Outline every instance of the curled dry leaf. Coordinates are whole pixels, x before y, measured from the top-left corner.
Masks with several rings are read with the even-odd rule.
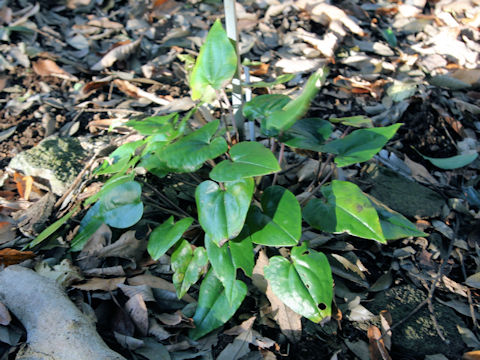
[[[10,248],[6,248],[1,250],[0,251],[0,265],[5,266],[7,266],[17,264],[22,262],[28,259],[35,257],[35,254],[31,251],[20,251]]]
[[[132,320],[135,324],[137,328],[143,336],[146,336],[148,332],[149,321],[148,320],[148,311],[144,300],[143,299],[142,295],[139,293],[130,298],[125,304],[125,308],[127,312],[130,316]]]
[[[177,312],[173,314],[164,313],[158,314],[157,318],[164,324],[170,326],[175,326],[181,323],[182,319],[181,313]]]
[[[124,335],[114,331],[114,335],[117,342],[123,347],[130,350],[134,350],[139,348],[143,346],[144,345],[143,341],[130,336]]]
[[[113,82],[120,90],[129,96],[136,98],[144,98],[160,105],[166,105],[170,103],[170,101],[160,98],[153,94],[149,93],[145,91],[125,80],[117,79]]]
[[[381,338],[381,333],[379,329],[374,325],[370,325],[368,329],[369,347],[370,359],[375,360],[392,360],[385,346],[383,338]]]
[[[124,283],[126,279],[125,277],[121,277],[117,278],[106,279],[98,278],[93,278],[89,280],[83,284],[73,285],[74,288],[87,291],[94,291],[98,290],[107,291],[112,291],[116,289],[118,285]]]
[[[164,329],[163,326],[159,325],[157,321],[153,318],[150,318],[148,335],[150,335],[154,337],[157,341],[162,341],[167,339],[173,335]]]
[[[122,291],[125,295],[131,298],[137,295],[141,295],[144,301],[155,301],[151,288],[149,286],[145,285],[132,286],[123,284],[119,284],[118,286]]]
[[[40,76],[53,76],[68,80],[74,81],[78,81],[78,79],[58,66],[53,60],[47,59],[40,59],[32,63],[33,69],[36,74]]]
[[[96,71],[100,71],[104,69],[113,65],[116,61],[123,60],[127,58],[133,54],[136,49],[140,44],[142,38],[138,39],[138,40],[124,44],[115,47],[109,51],[107,53],[99,62],[92,66],[91,70]]]

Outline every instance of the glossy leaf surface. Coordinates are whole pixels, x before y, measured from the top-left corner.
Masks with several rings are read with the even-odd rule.
[[[212,181],[205,181],[198,185],[195,193],[199,222],[204,230],[212,239],[217,245],[235,237],[240,233],[243,227],[253,193],[254,183],[252,179],[243,179],[235,182],[228,182],[224,184],[224,190],[216,183]]]
[[[203,247],[198,247],[193,250],[192,245],[185,240],[181,240],[171,257],[171,267],[174,272],[172,280],[175,286],[178,298],[181,299],[187,292],[191,285],[197,282],[203,270],[208,263],[207,253]]]
[[[251,235],[252,242],[263,245],[272,246],[293,246],[297,244],[301,235],[301,211],[299,203],[293,194],[285,188],[278,186],[271,186],[264,191],[261,201],[263,212],[255,206],[252,206],[248,215],[247,222]]]
[[[184,218],[175,223],[172,215],[170,218],[160,225],[155,228],[150,235],[147,247],[148,252],[153,260],[157,260],[163,255],[174,245],[178,242],[185,231],[189,228],[193,221],[193,218]]]
[[[355,130],[350,134],[343,138],[334,140],[323,146],[323,151],[337,155],[335,158],[335,163],[340,167],[351,165],[357,163],[366,161],[370,159],[383,148],[386,143],[394,136],[401,124],[395,124],[387,127]]]
[[[240,142],[232,147],[229,153],[232,160],[225,160],[216,165],[210,173],[210,176],[213,180],[221,182],[239,180],[239,179],[270,174],[282,170],[272,152],[261,144],[256,142]]]
[[[211,28],[201,49],[190,77],[190,86],[192,90],[192,100],[198,100],[209,101],[215,97],[215,90],[221,89],[226,83],[232,79],[237,67],[237,56],[234,48],[221,24],[220,20],[216,20],[214,24]]]
[[[143,204],[141,200],[141,186],[138,182],[130,181],[116,186],[106,193],[100,198],[99,214],[103,217],[105,223],[113,227],[120,228],[127,228],[133,225],[139,221],[143,214]]]
[[[236,280],[235,284],[237,296],[233,303],[229,303],[225,294],[225,291],[220,280],[216,278],[214,272],[210,270],[202,282],[196,311],[193,319],[196,327],[190,331],[190,338],[197,339],[207,334],[211,331],[221,326],[231,318],[240,306],[247,292],[247,288],[245,284],[239,280]]]
[[[303,215],[305,220],[313,227],[322,231],[333,233],[339,233],[346,232],[352,235],[368,239],[372,239],[382,243],[386,243],[385,235],[384,237],[378,214],[367,196],[362,192],[358,186],[350,182],[333,180],[331,184],[323,186],[321,189],[324,199],[314,199],[310,200],[304,209]]]
[[[424,159],[428,160],[434,165],[439,168],[447,170],[451,170],[460,168],[465,166],[471,163],[478,158],[478,152],[473,152],[471,153],[467,153],[447,158],[435,158],[429,157],[422,155]]]
[[[292,249],[291,258],[293,263],[280,256],[271,257],[269,265],[264,268],[265,276],[269,283],[275,295],[294,311],[314,322],[318,323],[324,318],[331,315],[331,304],[333,296],[333,280],[328,260],[324,254],[307,248],[303,245]]]

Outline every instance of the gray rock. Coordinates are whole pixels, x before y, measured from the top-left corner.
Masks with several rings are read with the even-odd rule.
[[[43,140],[36,146],[15,156],[10,162],[8,167],[13,170],[20,172],[26,175],[33,176],[45,181],[50,187],[51,191],[57,195],[62,195],[68,188],[82,169],[85,160],[89,154],[81,145],[78,139],[68,137],[64,138],[52,136]]]

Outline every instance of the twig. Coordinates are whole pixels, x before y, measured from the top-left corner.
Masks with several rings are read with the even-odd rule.
[[[283,143],[281,143],[279,154],[278,162],[281,168],[281,164],[283,160],[284,154],[285,144]],[[277,179],[278,175],[278,173],[275,173],[274,176],[272,183],[272,186],[276,184]]]
[[[325,177],[311,192],[306,198],[301,201],[301,206],[305,205],[310,199],[310,198],[314,196],[317,191],[326,183],[333,173],[335,168],[333,165],[330,170]]]

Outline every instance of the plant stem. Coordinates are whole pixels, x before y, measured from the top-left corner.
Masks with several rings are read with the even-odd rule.
[[[234,129],[237,142],[241,141],[240,140],[240,137],[239,130],[235,121],[235,112],[234,108],[230,102],[226,93],[224,89],[221,90],[222,97],[224,100],[228,108],[229,113],[231,118],[233,127]]]
[[[284,143],[281,143],[279,154],[278,162],[281,168],[281,164],[283,160],[285,145]],[[274,176],[272,183],[272,185],[273,187],[276,183],[278,175],[278,173],[275,173]]]

